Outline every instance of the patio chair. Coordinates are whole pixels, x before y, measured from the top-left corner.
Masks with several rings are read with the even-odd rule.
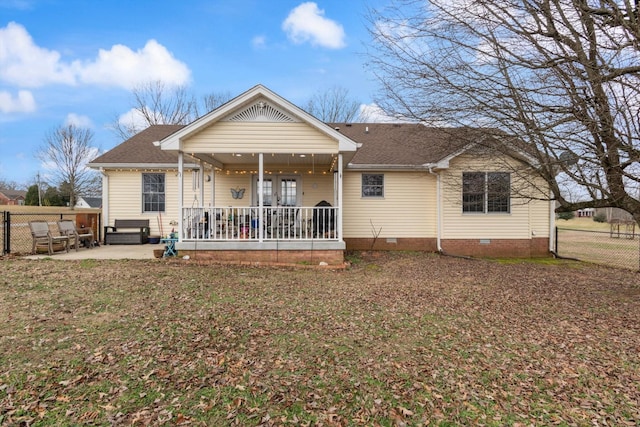
[[[80,243],[80,241],[89,240],[88,248],[94,248],[94,236],[93,232],[91,228],[87,229],[87,232],[79,233],[73,221],[71,220],[61,220],[57,222],[60,235],[68,237],[70,241],[73,241],[75,246],[75,250],[78,251]]]
[[[69,237],[63,235],[57,236],[53,236],[50,231],[47,221],[39,220],[35,221],[29,221],[29,226],[31,231],[33,243],[32,244],[32,253],[36,253],[36,248],[38,244],[46,243],[49,255],[52,255],[54,251],[54,245],[62,244],[67,253],[69,250]]]

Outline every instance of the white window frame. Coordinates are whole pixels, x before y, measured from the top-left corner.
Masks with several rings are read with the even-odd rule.
[[[166,212],[166,173],[146,173],[146,172],[142,174],[141,182],[142,186],[141,192],[142,206],[142,212],[145,213]],[[145,191],[145,177],[150,175],[158,176],[162,176],[162,191]],[[147,210],[147,196],[155,196],[156,194],[162,197],[162,201],[155,202],[150,200],[149,204],[154,205],[159,205],[157,206],[159,209],[161,203],[163,209]]]
[[[511,214],[511,174],[507,172],[494,171],[490,172],[463,172],[462,177],[462,214]],[[493,191],[490,187],[491,179],[492,175],[497,176],[506,176],[509,188],[508,192]],[[482,176],[483,181],[481,185],[482,189],[471,192],[466,190],[465,175],[473,175]],[[503,197],[505,194],[507,197],[505,209],[496,210],[491,203]],[[471,201],[467,198],[475,194],[482,197],[481,201]],[[479,205],[479,202],[481,202],[481,209],[470,210],[471,207]]]
[[[361,176],[361,198],[384,198],[385,194],[385,177],[383,173],[363,173]],[[373,184],[366,181],[379,176],[382,182]]]

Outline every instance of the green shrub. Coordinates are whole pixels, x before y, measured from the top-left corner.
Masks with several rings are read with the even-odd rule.
[[[593,216],[593,221],[601,223],[607,222],[606,214],[601,212]]]
[[[572,211],[568,212],[561,212],[557,214],[558,219],[569,220],[574,218],[575,217],[575,213]]]

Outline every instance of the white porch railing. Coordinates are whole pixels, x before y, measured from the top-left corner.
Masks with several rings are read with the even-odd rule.
[[[180,238],[187,241],[261,241],[283,241],[328,240],[337,241],[341,238],[337,233],[338,208],[334,207],[316,206],[312,207],[263,207],[262,224],[260,222],[259,207],[221,207],[183,208],[183,228]]]

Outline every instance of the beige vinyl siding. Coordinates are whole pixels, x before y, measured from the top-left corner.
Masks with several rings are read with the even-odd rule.
[[[209,127],[185,140],[183,146],[184,152],[215,153],[253,153],[258,152],[281,153],[297,152],[316,153],[335,153],[338,149],[338,142],[330,138],[316,129],[304,123],[231,122],[218,122],[214,125]]]
[[[452,161],[449,169],[442,172],[442,204],[443,208],[442,221],[442,239],[529,239],[535,229],[537,237],[548,236],[548,203],[531,201],[517,198],[512,195],[509,213],[462,213],[462,172],[512,172],[511,181],[513,187],[515,178],[513,171],[507,166],[516,160],[497,159],[489,156],[485,157],[481,155],[462,155]]]
[[[215,182],[216,186],[215,201],[215,205],[219,207],[225,207],[229,206],[240,207],[251,207],[252,175],[248,173],[242,174],[238,173],[238,174],[233,173],[227,174],[224,172],[217,172]],[[233,199],[231,189],[245,189],[244,195],[242,199]]]
[[[333,174],[328,174],[324,175],[320,174],[312,175],[307,174],[302,176],[303,192],[302,205],[307,207],[314,206],[321,201],[326,201],[333,205],[334,205],[334,181]]]
[[[536,237],[549,237],[551,231],[550,226],[551,226],[550,221],[550,201],[535,200],[530,202],[529,207],[531,222],[531,226],[532,236],[534,232]],[[539,181],[543,181],[541,177]]]
[[[362,172],[349,171],[344,173],[343,200],[344,207],[343,218],[343,230],[345,238],[374,238],[374,231],[379,234],[378,238],[427,238],[436,236],[436,180],[434,176],[424,172],[384,172],[384,198],[362,198],[361,193]]]
[[[151,235],[160,235],[159,221],[161,221],[164,234],[170,232],[172,228],[179,228],[168,223],[172,221],[179,221],[179,215],[178,190],[179,186],[177,170],[155,171],[108,171],[109,181],[109,198],[108,202],[109,212],[109,223],[104,225],[113,225],[115,219],[149,219]],[[142,176],[144,172],[153,173],[165,173],[165,212],[142,212]],[[190,201],[199,196],[199,190],[193,191],[191,171],[185,171],[184,188],[184,195],[185,206],[190,206]],[[210,200],[210,189],[205,182],[205,200]]]
[[[257,206],[258,202],[254,197],[254,182],[257,181],[256,175],[248,173],[235,173],[235,171],[218,171],[216,174],[216,206],[235,206],[240,207]],[[272,179],[277,186],[277,180],[280,176],[293,177],[297,178],[302,191],[301,198],[301,206],[312,206],[324,199],[333,205],[333,174],[322,174],[294,173],[293,169],[288,169],[284,166],[275,166],[274,169],[278,170],[282,170],[282,174],[275,174],[265,175],[265,179]],[[245,188],[244,199],[233,199],[231,189]]]

